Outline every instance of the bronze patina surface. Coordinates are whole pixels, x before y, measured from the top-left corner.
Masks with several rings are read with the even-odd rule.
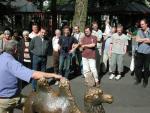
[[[76,103],[75,100],[74,96],[72,94],[70,83],[67,79],[64,79],[60,81],[59,86],[59,91],[54,90],[48,83],[46,79],[43,79],[38,81],[38,88],[37,92],[31,93],[27,99],[25,105],[24,109],[24,113],[105,113],[102,103],[109,103],[109,104],[113,102],[113,98],[112,96],[108,94],[104,94],[102,90],[98,87],[88,87],[85,93],[84,98],[85,112],[81,112]]]
[[[77,105],[73,96],[72,95],[70,87],[70,82],[66,79],[61,80],[59,86],[60,92],[58,92],[54,90],[49,86],[48,82],[44,79],[38,81],[38,91],[35,93],[30,94],[27,100],[26,101],[24,109],[24,113],[82,113],[79,109]],[[63,96],[60,95],[63,93]]]
[[[105,111],[102,104],[105,103],[109,103],[110,105],[113,101],[113,99],[112,95],[107,94],[103,93],[103,91],[98,87],[89,87],[85,93],[84,100],[84,104],[86,113],[105,113]]]

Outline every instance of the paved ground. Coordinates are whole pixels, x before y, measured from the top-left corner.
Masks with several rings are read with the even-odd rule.
[[[120,80],[119,81],[113,80],[110,81],[108,78],[109,76],[107,73],[102,79],[102,81],[101,86],[104,91],[104,92],[112,94],[114,97],[114,103],[109,105],[110,104],[104,104],[104,107],[106,111],[106,113],[150,113],[150,86],[149,84],[147,88],[143,88],[141,85],[137,85],[137,86],[133,84],[134,82],[134,77],[132,77],[130,76],[130,72],[128,69],[127,72],[124,77]],[[72,80],[71,81],[72,91],[80,108],[81,109],[83,110],[84,109],[83,104],[83,98],[85,86],[84,85],[84,79],[80,76]],[[28,94],[31,92],[31,87],[29,84],[28,86],[24,88],[23,93]],[[130,59],[131,58],[126,55],[125,60],[125,66],[128,67],[129,67]],[[15,110],[15,113],[21,113],[21,111],[17,110]],[[51,62],[49,62],[48,66],[49,65],[51,65]],[[48,60],[50,61],[52,60]]]

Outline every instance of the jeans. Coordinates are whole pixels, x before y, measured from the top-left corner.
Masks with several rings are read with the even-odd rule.
[[[66,77],[67,79],[69,77],[70,71],[71,57],[70,53],[69,55],[60,55],[59,60],[59,74]]]
[[[142,77],[143,78],[145,83],[148,83],[148,78],[150,75],[150,68],[149,70],[150,62],[150,54],[146,54],[138,53],[137,51],[135,58],[136,61],[135,66],[135,74],[137,78],[137,81],[140,82],[141,82]]]
[[[99,81],[98,77],[98,73],[96,67],[96,60],[94,59],[89,59],[82,57],[83,67],[83,73],[85,77],[87,76],[89,72],[92,72],[93,76],[95,80],[95,82],[98,82]]]
[[[26,98],[22,96],[19,96],[17,97],[5,99],[0,99],[0,113],[13,113],[13,109],[17,107],[18,108],[22,108],[25,102],[25,100]]]
[[[41,57],[34,55],[33,54],[33,59],[32,66],[33,70],[45,72],[46,71],[47,57]],[[35,90],[36,90],[37,86],[37,80],[32,79],[34,80],[30,81],[32,82],[32,89]]]
[[[111,71],[114,73],[116,70],[116,66],[118,66],[118,69],[117,70],[120,75],[123,71],[123,59],[124,55],[122,54],[112,53],[111,60],[111,64],[110,62],[111,67]]]

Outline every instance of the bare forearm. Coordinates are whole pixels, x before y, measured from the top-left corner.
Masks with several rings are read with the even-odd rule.
[[[76,49],[81,45],[79,44],[73,44],[72,48],[75,49]]]
[[[82,46],[85,48],[91,48],[96,47],[96,44],[92,43],[94,44],[88,44]]]
[[[112,49],[112,44],[110,44],[109,50],[111,53]]]
[[[61,77],[62,76],[58,77],[60,76],[53,73],[48,73],[37,71],[36,71],[32,74],[32,78],[37,80],[43,78],[48,78],[46,79],[51,78],[56,78],[60,79]]]
[[[148,39],[143,42],[149,44],[150,44],[150,39]]]
[[[141,38],[137,36],[136,38],[136,42],[144,42],[145,40],[145,38]]]
[[[102,42],[102,38],[100,38],[96,40],[98,41],[96,42],[101,43]]]

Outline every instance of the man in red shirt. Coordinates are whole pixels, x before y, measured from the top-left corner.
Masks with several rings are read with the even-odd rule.
[[[85,27],[84,33],[85,31],[85,37],[83,38],[81,42],[81,46],[83,49],[82,53],[83,69],[83,73],[85,77],[86,78],[90,72],[91,73],[92,73],[93,76],[95,80],[95,85],[97,86],[99,85],[98,72],[97,74],[96,63],[96,51],[97,37],[96,37],[92,35],[91,36],[92,30],[90,27]]]

